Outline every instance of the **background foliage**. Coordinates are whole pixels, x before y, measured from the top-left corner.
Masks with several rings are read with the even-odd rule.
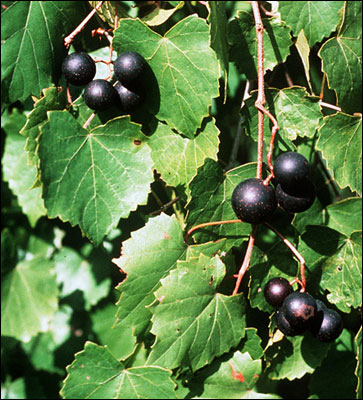
[[[113,58],[127,50],[140,52],[150,65],[148,95],[140,111],[125,116],[117,107],[98,113],[85,130],[83,126],[93,112],[85,105],[79,88],[72,87],[73,107],[68,104],[60,65],[66,53],[63,41],[99,2],[61,1],[1,1],[2,156],[1,317],[2,351],[1,398],[362,398],[361,305],[362,221],[362,53],[361,1],[259,2],[269,13],[263,14],[266,99],[268,109],[276,116],[279,126],[273,157],[286,150],[297,150],[311,162],[317,197],[311,209],[295,216],[278,209],[269,222],[294,243],[307,262],[307,290],[343,315],[344,331],[334,343],[321,343],[311,336],[283,337],[275,328],[272,308],[265,300],[261,289],[272,276],[295,277],[299,264],[281,240],[264,226],[260,226],[249,269],[238,295],[231,296],[234,285],[232,275],[238,271],[251,229],[250,224],[228,224],[197,230],[187,244],[184,240],[186,231],[197,224],[235,218],[229,199],[236,184],[256,174],[257,111],[254,106],[257,72],[255,23],[249,2],[159,2],[106,2],[72,43],[71,51],[83,50],[100,59],[108,58],[110,42],[91,33],[101,26],[113,35]],[[318,100],[324,84],[324,102],[339,106],[340,112],[324,106]],[[98,62],[96,78],[107,78],[107,68]],[[265,144],[270,140],[270,122],[265,117]],[[120,20],[115,30],[115,9]]]

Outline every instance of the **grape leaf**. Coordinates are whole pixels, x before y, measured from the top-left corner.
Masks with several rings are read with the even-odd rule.
[[[147,362],[151,364],[159,365],[169,368],[175,368],[181,365],[190,365],[193,371],[201,368],[212,361],[216,357],[230,350],[231,347],[236,346],[244,335],[245,321],[245,306],[242,295],[226,296],[216,292],[217,288],[225,274],[225,268],[218,255],[211,259],[203,254],[196,258],[177,262],[177,268],[161,281],[163,286],[155,292],[156,305],[153,309],[152,326],[151,332],[157,337]]]
[[[247,164],[229,171],[225,174],[215,161],[207,159],[204,165],[198,169],[198,175],[190,182],[191,198],[186,207],[188,211],[187,220],[187,225],[188,229],[199,224],[214,221],[231,220],[235,220],[236,216],[232,208],[231,201],[232,192],[237,184],[243,180],[255,176],[256,172],[256,164],[253,163]],[[244,238],[248,236],[251,230],[251,225],[246,223],[233,223],[206,227],[195,232],[192,237],[199,241],[209,241],[218,238],[227,238],[225,252],[235,244],[240,245]]]
[[[170,217],[165,214],[162,214],[149,220],[146,226],[131,234],[131,238],[123,242],[120,258],[112,260],[119,268],[127,274],[127,278],[117,287],[121,292],[120,300],[117,304],[118,308],[117,315],[117,323],[123,326],[129,326],[133,328],[136,336],[140,335],[146,329],[150,322],[151,312],[145,307],[154,301],[154,291],[160,287],[160,279],[167,275],[168,272],[175,267],[175,262],[184,254],[186,247],[180,226],[175,217]]]
[[[11,336],[16,338],[21,341],[27,342],[39,332],[44,332],[48,330],[48,325],[58,308],[57,295],[58,297],[58,291],[52,262],[41,257],[36,257],[30,260],[26,260],[19,262],[15,268],[5,276],[2,284],[1,293],[1,334],[5,336]]]
[[[125,217],[140,204],[146,203],[151,183],[153,179],[150,150],[146,144],[148,138],[142,134],[139,126],[129,121],[129,117],[120,117],[110,121],[107,124],[88,131],[82,128],[72,116],[66,111],[50,111],[49,116],[49,122],[41,127],[42,134],[39,141],[39,151],[41,178],[43,185],[43,195],[49,218],[54,218],[58,216],[65,221],[69,221],[73,225],[78,224],[86,236],[98,246],[103,238],[117,223],[121,217]]]
[[[350,186],[351,190],[356,191],[361,195],[362,193],[362,171],[361,167],[362,161],[362,117],[355,117],[342,113],[338,113],[333,115],[325,117],[322,125],[319,129],[319,138],[316,146],[322,153],[323,157],[327,163],[327,167],[332,175],[340,187]]]
[[[362,258],[361,232],[353,232],[351,236],[347,237],[334,230],[327,227],[319,226],[308,226],[305,233],[301,237],[302,241],[300,242],[298,250],[305,259],[307,267],[311,271],[316,270],[321,271],[321,276],[320,285],[322,289],[330,292],[327,296],[328,300],[344,312],[350,312],[350,307],[359,307],[362,303],[362,296],[360,283],[362,278],[361,268]]]
[[[66,107],[67,101],[66,96],[64,91],[53,87],[51,88],[47,88],[43,90],[41,98],[35,102],[33,110],[27,115],[27,120],[20,132],[22,135],[26,137],[26,144],[25,148],[28,153],[28,163],[31,165],[37,165],[38,161],[38,157],[36,153],[40,131],[39,126],[47,120],[47,112],[53,110],[62,110]]]
[[[309,1],[303,2],[283,1],[279,3],[279,11],[281,15],[281,19],[291,26],[293,34],[297,37],[301,31],[303,31],[308,41],[309,46],[312,47],[316,43],[321,41],[325,37],[329,37],[330,33],[334,31],[339,23],[340,15],[339,11],[341,10],[344,4],[344,1]]]
[[[304,33],[304,30],[301,30],[297,37],[296,41],[295,46],[300,56],[303,66],[304,66],[305,76],[311,93],[313,93],[313,90],[311,85],[310,72],[310,58],[309,60],[310,52],[310,48],[306,37]]]
[[[218,137],[219,131],[215,124],[213,119],[206,124],[204,129],[193,139],[182,138],[181,136],[176,134],[166,125],[159,123],[157,129],[150,138],[148,143],[152,151],[151,156],[154,162],[154,166],[161,175],[162,179],[170,186],[187,185],[196,174],[198,169],[204,162],[206,158],[217,159],[217,155],[219,142]]]
[[[275,117],[278,123],[279,127],[278,133],[275,140],[275,145],[277,145],[283,150],[294,149],[289,141],[294,140],[298,137],[307,137],[312,138],[315,134],[322,116],[317,97],[309,95],[305,88],[296,86],[280,90],[278,89],[268,89],[265,91],[266,99],[266,107]],[[244,124],[247,130],[247,134],[251,136],[256,142],[258,135],[258,114],[255,105],[257,93],[255,90],[250,98],[247,99],[241,114],[245,116]],[[268,118],[264,118],[264,141],[268,146],[271,136],[271,123]]]
[[[78,290],[82,292],[85,305],[84,304],[85,310],[89,311],[92,306],[98,303],[100,299],[106,297],[109,291],[111,280],[106,274],[99,273],[97,270],[97,266],[94,266],[84,259],[75,251],[71,248],[67,247],[62,247],[58,253],[54,256],[56,274],[57,276],[57,283],[62,285],[60,296],[65,297]]]
[[[217,59],[213,51],[209,46],[209,29],[204,20],[192,15],[175,24],[163,37],[154,32],[139,20],[124,19],[120,21],[120,26],[115,32],[113,43],[115,50],[119,53],[126,51],[136,51],[143,55],[149,64],[157,80],[159,93],[153,96],[154,103],[160,102],[156,116],[159,120],[166,121],[168,125],[189,138],[193,138],[196,131],[201,126],[203,118],[208,115],[209,109],[213,97],[217,97],[219,93],[218,82],[219,75]]]
[[[283,340],[275,343],[271,346],[267,348],[266,355],[269,365],[266,371],[270,379],[285,379],[292,380],[301,378],[307,373],[312,373],[319,366],[320,366],[327,354],[331,344],[318,341],[309,331],[302,336],[288,337],[285,336]]]
[[[177,10],[183,7],[185,2],[183,1],[179,1],[181,2],[176,2],[177,4],[176,6],[170,9],[164,9],[159,6],[155,6],[154,10],[153,10],[145,16],[141,20],[150,26],[157,26],[162,24],[168,20]]]
[[[40,217],[46,214],[43,201],[41,197],[41,188],[31,188],[36,178],[37,172],[35,167],[27,164],[27,154],[24,150],[26,140],[18,133],[25,122],[25,117],[17,111],[13,111],[8,122],[3,127],[7,134],[3,159],[3,179],[9,183],[9,187],[17,198],[23,212],[28,218],[30,224],[33,228]]]
[[[63,42],[64,36],[77,26],[88,13],[83,2],[46,1],[48,2],[36,1],[25,2],[15,1],[10,4],[2,14],[3,21],[11,21],[11,23],[2,23],[1,28],[2,45],[1,50],[1,64],[2,88],[5,92],[6,102],[12,103],[18,100],[23,101],[31,94],[38,96],[43,88],[51,86],[53,80],[58,78],[60,74],[60,68],[62,60],[65,56],[65,48]]]
[[[214,361],[211,365],[196,373],[192,378],[189,384],[191,392],[195,394],[193,398],[223,399],[270,398],[276,399],[280,396],[257,393],[253,390],[262,370],[262,360],[253,360],[247,352],[243,353],[236,351],[232,357],[223,357],[219,360]]]
[[[72,399],[76,398],[83,399],[89,398],[96,399],[168,399],[176,398],[174,390],[175,385],[170,376],[170,371],[154,366],[125,368],[123,364],[117,361],[105,347],[99,346],[91,342],[86,342],[84,350],[76,354],[75,359],[71,365],[67,367],[67,375],[60,393],[64,399]]]
[[[360,2],[345,2],[344,13],[344,21],[339,30],[338,35],[331,38],[323,45],[318,53],[322,60],[322,68],[327,77],[328,86],[336,91],[338,99],[338,103],[344,112],[350,113],[361,112],[362,108],[362,6]]]
[[[327,226],[340,232],[348,237],[355,231],[362,230],[362,198],[354,197],[356,198],[348,198],[333,204],[328,205],[326,209],[328,220]]]
[[[239,11],[235,19],[229,22],[228,27],[228,41],[230,45],[229,57],[231,61],[234,61],[240,72],[245,74],[249,80],[257,80],[257,46],[255,22],[252,12]],[[262,20],[264,27],[263,37],[264,51],[264,73],[268,70],[272,70],[276,65],[284,62],[289,54],[292,43],[288,27],[284,23],[277,20],[277,18],[263,18]]]

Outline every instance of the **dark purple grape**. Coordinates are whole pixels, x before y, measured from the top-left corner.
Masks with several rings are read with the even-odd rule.
[[[276,198],[278,203],[284,210],[292,213],[296,213],[305,211],[310,208],[313,203],[315,199],[316,194],[314,185],[311,181],[307,180],[300,183],[296,190],[287,189],[282,187],[281,184],[277,184],[275,192],[276,192]]]
[[[63,60],[62,67],[62,71],[67,81],[74,85],[78,86],[82,86],[87,84],[92,81],[96,73],[96,68],[94,60],[85,52],[77,52],[69,55]]]
[[[134,91],[138,91],[143,86],[142,82],[147,68],[147,63],[143,56],[137,52],[129,51],[120,54],[117,58],[114,63],[114,73],[116,77],[121,83],[121,84],[129,89]]]
[[[102,79],[96,79],[89,83],[85,88],[83,96],[84,100],[88,107],[94,110],[104,110],[110,107],[116,103],[117,97],[117,93],[115,89],[111,83]]]
[[[125,111],[130,111],[134,110],[139,106],[140,106],[143,100],[144,96],[141,94],[132,91],[128,89],[119,82],[117,82],[115,86],[114,86],[117,92],[120,99],[122,109]]]
[[[298,329],[307,328],[313,320],[317,313],[317,305],[315,300],[310,294],[298,292],[294,292],[286,297],[282,305],[280,310],[285,314],[286,319],[293,327]]]
[[[309,175],[310,167],[308,162],[304,156],[298,153],[294,152],[286,152],[278,156],[274,162],[273,169],[276,181],[281,184],[284,189],[289,188],[295,188],[301,182],[308,179]]]
[[[338,338],[341,333],[343,329],[343,323],[342,318],[339,313],[334,310],[327,308],[324,304],[324,308],[318,308],[317,316],[314,320],[310,328],[314,336],[316,336],[320,341],[325,342],[329,342],[333,341]]]
[[[280,307],[282,304],[285,298],[293,292],[293,288],[289,283],[289,281],[282,277],[276,277],[268,281],[264,288],[264,294],[266,301],[270,304],[275,307]]]
[[[276,325],[279,330],[283,333],[288,336],[293,336],[300,335],[304,333],[306,329],[305,327],[295,327],[290,324],[287,320],[285,316],[283,311],[281,309],[276,312],[275,317]]]
[[[275,192],[271,186],[263,184],[263,179],[251,178],[240,182],[234,189],[231,200],[233,209],[239,219],[245,222],[256,224],[264,222],[275,210],[277,205],[275,194]]]

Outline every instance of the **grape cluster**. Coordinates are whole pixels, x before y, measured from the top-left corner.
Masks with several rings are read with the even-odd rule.
[[[270,185],[265,185],[261,179],[255,178],[250,178],[239,183],[235,188],[232,194],[232,206],[238,218],[245,222],[256,224],[265,222],[267,218],[272,215],[278,205],[288,212],[295,213],[305,211],[313,204],[315,197],[315,187],[309,177],[310,171],[310,167],[308,161],[301,154],[294,152],[288,152],[280,155],[276,160],[273,167],[275,178],[275,189]]]
[[[277,277],[270,280],[266,285],[264,289],[264,295],[267,302],[273,306],[279,308],[275,315],[276,327],[283,333],[288,336],[294,336],[303,334],[308,328],[321,342],[330,342],[338,338],[341,333],[343,328],[343,324],[341,316],[334,310],[327,308],[325,304],[320,300],[316,299],[308,293],[294,292],[292,287],[286,279],[281,277]]]
[[[114,105],[120,105],[123,111],[129,112],[134,110],[141,105],[144,99],[145,89],[145,85],[144,78],[147,66],[146,60],[137,52],[125,52],[119,55],[114,63],[114,74],[117,79],[114,85],[103,79],[94,79],[96,72],[96,68],[94,60],[85,52],[77,52],[69,55],[63,60],[62,67],[62,71],[67,81],[72,84],[78,86],[85,86],[83,96],[85,102],[90,109],[98,111],[107,109]]]

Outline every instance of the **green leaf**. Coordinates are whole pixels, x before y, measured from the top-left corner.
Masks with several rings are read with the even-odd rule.
[[[267,349],[266,356],[268,360],[268,366],[267,371],[269,379],[285,379],[292,380],[301,378],[307,373],[312,373],[320,365],[327,354],[331,344],[318,341],[310,332],[307,332],[304,336],[287,337],[285,336],[283,340],[275,343]]]
[[[231,201],[232,193],[236,185],[245,179],[256,176],[256,164],[253,163],[247,164],[229,171],[225,174],[215,161],[207,159],[205,163],[198,171],[197,175],[190,184],[191,194],[191,199],[186,207],[188,211],[187,220],[187,224],[188,230],[193,227],[199,224],[209,222],[227,220],[235,220],[236,216],[232,208]],[[248,236],[251,230],[251,225],[246,223],[233,223],[206,227],[195,232],[193,236],[198,242],[214,240],[218,238],[227,238],[226,251],[235,244],[240,245],[244,239]]]
[[[210,120],[205,127],[195,138],[191,139],[183,138],[179,135],[175,134],[171,128],[166,125],[159,123],[157,129],[150,138],[148,143],[152,151],[151,156],[154,162],[154,166],[161,175],[162,179],[170,186],[187,185],[196,174],[198,169],[204,162],[206,158],[217,159],[219,141],[218,137],[219,131],[215,124],[214,120]]]
[[[58,291],[52,262],[43,258],[37,257],[30,260],[26,260],[19,262],[15,268],[5,276],[2,284],[1,293],[1,334],[5,336],[11,336],[23,342],[27,342],[39,332],[44,332],[48,330],[48,324],[53,318],[58,306],[57,295],[58,297]]]
[[[344,9],[344,21],[339,31],[337,36],[331,38],[324,44],[318,53],[322,60],[322,69],[326,74],[329,88],[335,89],[338,99],[338,103],[344,112],[350,113],[361,112],[362,106],[362,5],[358,2],[346,1]]]
[[[211,259],[201,254],[201,257],[177,262],[177,269],[171,271],[170,275],[162,280],[162,286],[155,294],[157,305],[153,308],[152,327],[151,332],[157,337],[147,362],[151,364],[160,365],[169,368],[175,368],[181,365],[190,365],[193,371],[201,368],[223,353],[229,351],[231,347],[236,346],[244,335],[245,321],[245,306],[242,295],[226,296],[219,293],[215,290],[223,278],[225,273],[224,265],[218,256]]]
[[[148,220],[146,226],[131,234],[131,238],[123,242],[120,258],[112,260],[121,270],[127,274],[127,278],[118,287],[121,293],[120,299],[118,303],[117,323],[125,327],[128,326],[133,328],[136,336],[141,335],[150,323],[151,312],[145,307],[154,301],[154,297],[153,293],[160,287],[160,279],[166,276],[171,269],[175,268],[176,261],[184,254],[186,247],[183,238],[183,233],[175,217],[171,217],[164,214]]]
[[[340,11],[344,5],[344,1],[306,1],[302,2],[290,1],[279,2],[279,11],[281,15],[281,19],[291,26],[293,34],[297,37],[301,31],[303,31],[308,41],[309,46],[312,47],[316,42],[321,42],[324,37],[329,37],[330,33],[336,29],[340,19]]]
[[[333,115],[325,117],[322,125],[319,130],[320,135],[316,146],[318,150],[321,150],[323,157],[327,163],[327,167],[339,186],[343,188],[349,186],[351,190],[356,191],[361,195],[362,193],[362,171],[361,167],[362,163],[362,117],[355,117],[342,113],[338,113]]]
[[[320,226],[308,226],[305,233],[301,237],[302,240],[298,249],[301,254],[305,259],[308,269],[316,273],[320,272],[321,277],[320,284],[321,288],[328,291],[327,299],[341,310],[345,312],[350,312],[350,307],[359,307],[362,303],[362,295],[360,285],[362,278],[361,268],[362,258],[361,232],[355,232],[349,237],[344,236],[329,228]]]
[[[8,182],[10,188],[18,200],[19,205],[22,207],[23,212],[28,218],[30,224],[33,228],[40,217],[46,214],[40,188],[35,188],[31,189],[36,178],[37,172],[35,167],[27,164],[27,154],[24,149],[25,144],[25,140],[18,132],[24,124],[25,120],[24,116],[18,112],[14,111],[10,117],[9,123],[5,124],[3,128],[7,132],[5,147],[3,158],[3,172],[4,180]]]
[[[245,74],[249,80],[257,80],[257,46],[255,22],[252,12],[239,11],[236,17],[228,25],[228,39],[230,46],[229,59],[235,62],[240,72]],[[289,54],[292,43],[288,27],[284,23],[279,21],[275,18],[263,18],[262,20],[264,27],[263,37],[264,51],[264,73],[268,70],[272,70],[275,66],[284,62]]]
[[[175,385],[170,376],[170,371],[155,366],[141,367],[137,367],[125,369],[124,365],[116,360],[105,347],[98,346],[91,342],[86,342],[84,350],[76,354],[75,359],[71,365],[67,367],[68,374],[64,382],[61,392],[62,397],[66,399],[85,399],[89,398],[96,399],[171,399],[176,398],[174,390]]]
[[[26,137],[26,144],[25,148],[28,153],[28,164],[37,166],[38,161],[37,150],[38,142],[38,138],[40,134],[40,125],[47,120],[47,112],[53,110],[62,110],[66,107],[67,101],[66,96],[64,91],[53,87],[44,89],[42,93],[43,96],[35,102],[33,110],[28,114],[26,123],[19,133]]]
[[[278,89],[268,89],[265,91],[266,99],[266,107],[275,117],[278,123],[279,129],[275,141],[275,146],[279,146],[282,150],[293,149],[291,141],[299,137],[314,137],[316,130],[319,126],[319,123],[322,116],[317,96],[310,96],[305,88],[296,86],[280,90]],[[257,142],[258,132],[258,113],[255,104],[257,93],[255,90],[250,98],[247,99],[242,112],[245,117],[244,124],[247,130],[247,134]],[[264,141],[268,146],[271,138],[271,123],[268,118],[264,118]]]
[[[51,86],[53,80],[60,76],[60,68],[62,60],[65,56],[65,49],[63,41],[66,34],[70,33],[87,14],[86,9],[83,2],[48,1],[32,1],[22,2],[17,1],[11,3],[2,14],[1,35],[2,44],[1,49],[1,71],[2,87],[5,91],[6,101],[11,104],[17,100],[23,101],[31,94],[38,96],[43,88]]]
[[[162,24],[168,20],[177,10],[183,7],[185,2],[183,1],[179,1],[181,2],[176,2],[177,4],[174,8],[168,9],[164,9],[159,6],[155,6],[154,10],[153,10],[145,16],[141,20],[150,26],[157,26]]]
[[[256,382],[262,371],[262,360],[253,360],[247,352],[243,353],[236,351],[232,357],[224,357],[220,360],[217,360],[210,365],[194,375],[191,380],[189,385],[191,392],[195,394],[192,398],[223,399],[241,399],[252,398],[256,399],[265,398],[272,398],[276,399],[280,396],[257,393],[254,389]]]
[[[118,222],[121,217],[125,217],[140,204],[145,204],[150,190],[150,184],[153,179],[150,150],[146,144],[148,138],[142,134],[139,126],[129,121],[129,117],[120,117],[110,121],[107,124],[88,131],[82,128],[68,112],[52,111],[49,115],[49,122],[41,127],[42,133],[40,138],[39,149],[40,166],[44,200],[50,218],[60,217],[64,221],[68,221],[73,225],[78,224],[85,235],[98,246],[104,237]]]
[[[328,205],[326,209],[328,220],[327,226],[340,232],[348,237],[355,231],[362,230],[362,198],[354,197],[356,198],[348,198],[333,204]]]
[[[98,265],[93,265],[83,258],[74,250],[68,247],[62,247],[58,253],[54,256],[56,274],[57,276],[57,283],[62,285],[60,296],[63,298],[78,290],[82,292],[86,310],[90,310],[91,307],[99,302],[99,300],[107,296],[110,288],[111,279],[105,274],[100,273],[96,270],[102,266]]]
[[[310,58],[309,60],[310,52],[310,48],[306,37],[304,33],[304,30],[301,30],[297,37],[297,39],[295,45],[297,50],[299,54],[304,67],[305,75],[311,93],[313,93],[313,90],[311,85],[310,74]]]
[[[114,326],[117,307],[113,304],[107,304],[104,308],[95,310],[91,315],[92,325],[92,329],[96,334],[99,340],[99,344],[107,346],[108,349],[117,360],[123,360],[129,356],[135,351],[136,345],[136,337],[132,335],[132,327],[125,327],[120,324]]]
[[[163,37],[154,32],[139,20],[124,19],[120,21],[120,26],[115,32],[113,43],[115,50],[119,53],[126,51],[136,51],[143,55],[149,64],[157,80],[159,93],[154,96],[153,101],[158,109],[156,116],[159,120],[166,121],[169,126],[189,138],[193,138],[197,129],[201,127],[203,118],[208,115],[213,96],[217,97],[219,93],[218,82],[219,75],[217,59],[213,51],[209,46],[209,29],[204,20],[192,15],[182,20],[172,27]]]

